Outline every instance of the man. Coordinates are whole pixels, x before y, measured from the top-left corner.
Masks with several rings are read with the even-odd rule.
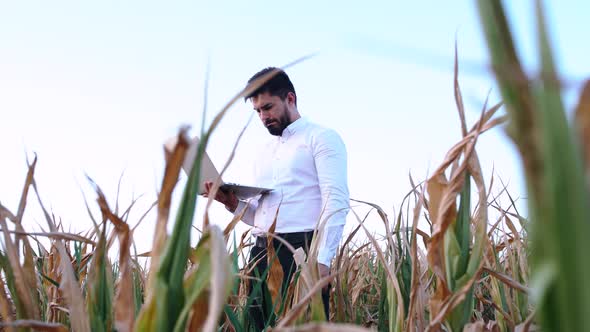
[[[256,84],[256,80],[264,76],[273,75],[270,79],[244,99],[251,100],[253,107],[263,124],[274,137],[262,150],[262,154],[255,163],[255,186],[273,188],[272,192],[247,202],[239,201],[233,193],[218,192],[215,199],[225,205],[228,210],[238,215],[243,214],[242,221],[254,227],[252,234],[257,237],[250,254],[250,262],[258,262],[254,272],[261,276],[266,268],[266,233],[276,217],[276,226],[275,235],[280,236],[296,248],[303,247],[306,251],[317,226],[325,223],[323,235],[319,240],[318,263],[321,278],[329,275],[331,261],[335,254],[339,244],[349,206],[349,195],[347,183],[347,159],[345,146],[339,135],[334,131],[312,123],[301,117],[297,107],[297,97],[293,85],[285,72],[276,68],[266,68],[254,75],[248,82],[249,86]],[[292,254],[287,248],[281,249],[280,241],[274,240],[275,249],[284,272],[284,290],[288,284],[295,269]],[[257,326],[261,331],[269,315],[264,310],[254,309],[254,318]],[[326,287],[323,292],[324,308],[328,312],[329,292]],[[213,184],[208,181],[205,185],[208,194]],[[261,301],[257,303],[264,308]]]

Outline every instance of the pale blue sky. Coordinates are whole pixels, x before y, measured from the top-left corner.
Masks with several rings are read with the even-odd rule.
[[[0,1],[0,145],[3,155],[0,176],[0,202],[15,212],[26,171],[25,152],[38,154],[37,180],[44,200],[73,232],[90,228],[79,187],[94,199],[83,173],[90,175],[114,202],[118,178],[124,170],[121,199],[127,204],[134,195],[145,194],[131,218],[132,225],[154,197],[163,173],[162,143],[183,124],[192,124],[195,134],[200,127],[205,71],[210,63],[209,120],[243,85],[252,74],[266,66],[280,66],[316,51],[318,55],[287,70],[298,92],[300,112],[309,119],[338,130],[346,142],[349,155],[349,184],[352,197],[377,203],[391,215],[409,189],[408,172],[418,181],[439,165],[448,149],[460,138],[460,128],[453,97],[452,72],[454,43],[457,36],[462,69],[460,76],[470,124],[476,121],[489,88],[495,91],[494,80],[486,68],[487,54],[473,1],[443,1],[292,2],[285,5],[270,1],[230,2],[76,1]],[[590,32],[586,17],[590,6],[586,0],[553,1],[545,1],[557,58],[567,84],[568,103],[572,103],[583,78],[590,77],[590,44],[585,42]],[[515,196],[525,196],[516,151],[500,129],[484,135],[478,144],[484,175],[489,182],[493,166]],[[222,122],[208,149],[219,168],[226,159],[239,130],[252,113],[250,104],[239,102]],[[515,0],[509,2],[509,14],[523,58],[529,68],[535,68],[535,44],[531,1]],[[225,180],[249,181],[252,152],[269,134],[254,118]],[[155,218],[148,218],[135,236],[140,249],[149,247]],[[26,225],[46,224],[33,203],[25,218]],[[213,210],[214,222],[224,225],[231,218],[220,206]],[[499,101],[498,95],[492,91],[491,102]],[[195,223],[200,224],[201,204]]]

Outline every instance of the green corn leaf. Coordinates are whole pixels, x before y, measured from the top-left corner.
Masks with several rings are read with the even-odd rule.
[[[449,230],[445,233],[444,240],[445,264],[448,287],[452,291],[458,288],[456,284],[458,279],[455,276],[459,268],[459,264],[461,253],[461,249],[457,240],[455,233]]]
[[[388,307],[389,311],[388,313],[389,327],[389,331],[402,331],[403,326],[401,324],[402,320],[397,317],[397,306],[400,305],[397,300],[397,297],[393,283],[391,279],[387,277],[387,291]]]
[[[379,309],[378,331],[385,331],[388,329],[389,325],[388,321],[389,317],[389,310],[388,306],[389,304],[388,299],[389,295],[388,295],[387,291],[382,291],[387,289],[387,276],[382,265],[378,262],[377,273],[379,277],[381,287],[379,305]]]
[[[464,275],[467,271],[467,265],[469,260],[471,247],[471,222],[470,213],[471,204],[470,206],[471,198],[471,182],[469,173],[465,171],[465,178],[462,193],[461,191],[459,208],[455,225],[454,230],[460,252],[457,263],[457,268],[454,272],[453,279],[458,279]]]
[[[4,270],[4,280],[9,291],[11,296],[11,298],[14,303],[16,310],[16,318],[21,319],[26,318],[26,312],[24,306],[17,293],[14,280],[14,275],[8,259],[4,254],[4,252],[0,251],[0,271]]]
[[[145,313],[141,312],[136,323],[136,331],[169,331],[173,330],[179,316],[185,304],[185,295],[183,287],[183,280],[186,269],[190,247],[190,239],[191,227],[198,195],[198,187],[201,163],[207,139],[202,139],[200,143],[197,155],[185,187],[172,233],[168,239],[156,274],[154,298],[145,307]]]
[[[410,254],[408,250],[404,250],[402,258],[400,262],[399,274],[398,278],[400,281],[400,289],[401,293],[404,303],[404,312],[407,318],[409,306],[411,287],[412,268],[412,264]]]
[[[536,18],[541,77],[532,84],[520,67],[504,11],[499,0],[479,0],[478,5],[497,80],[508,110],[513,118],[511,134],[523,158],[529,192],[529,209],[531,216],[531,234],[533,247],[531,256],[533,293],[537,295],[538,316],[545,331],[580,331],[590,326],[590,287],[586,284],[590,277],[590,265],[587,258],[590,246],[586,238],[590,231],[589,195],[585,183],[581,156],[572,130],[568,124],[561,96],[561,90],[548,36],[541,1],[536,1]]]
[[[544,191],[538,194],[536,214],[538,222],[533,234],[534,238],[533,266],[544,260],[553,260],[558,266],[558,272],[554,290],[549,292],[547,302],[539,303],[543,325],[552,330],[582,330],[590,326],[590,287],[587,283],[590,278],[590,266],[587,255],[590,250],[590,243],[587,239],[590,229],[590,201],[586,186],[581,157],[574,136],[574,131],[568,126],[555,67],[545,25],[541,3],[536,1],[536,10],[541,66],[541,82],[535,86],[535,105],[540,115],[543,144],[543,160],[546,166],[542,182]]]
[[[472,277],[467,268],[471,254],[471,225],[470,210],[471,190],[469,173],[465,172],[463,187],[460,196],[460,202],[457,214],[457,218],[449,228],[445,234],[444,238],[445,264],[448,285],[451,291],[457,291],[467,283]],[[467,294],[465,300],[452,310],[448,317],[448,323],[454,331],[462,329],[464,325],[470,321],[474,303],[473,296],[473,287]]]
[[[193,306],[193,304],[208,286],[212,268],[211,265],[209,240],[210,238],[209,234],[204,234],[201,239],[193,255],[197,267],[190,272],[184,283],[186,298],[186,302],[176,321],[176,324],[174,330],[176,332],[185,331],[186,323],[189,314]]]
[[[224,308],[224,312],[227,316],[232,326],[236,332],[241,332],[246,331],[244,326],[242,325],[241,321],[231,308],[227,304]]]
[[[112,304],[113,292],[113,284],[107,257],[105,231],[106,233],[106,222],[105,226],[100,233],[100,238],[93,256],[93,262],[89,274],[89,280],[87,296],[87,308],[89,316],[91,331],[113,331],[113,308]]]

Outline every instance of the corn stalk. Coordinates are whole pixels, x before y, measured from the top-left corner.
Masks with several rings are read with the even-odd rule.
[[[508,133],[518,148],[524,167],[529,195],[529,203],[532,226],[532,279],[534,295],[540,320],[545,331],[581,331],[590,326],[590,286],[587,282],[590,278],[590,265],[587,257],[590,247],[587,237],[590,232],[590,199],[584,176],[583,159],[573,131],[568,124],[561,96],[561,87],[554,62],[541,1],[535,1],[535,15],[537,27],[538,55],[540,60],[539,77],[530,77],[525,74],[518,56],[502,4],[500,0],[478,0],[477,4],[496,79],[512,121]]]

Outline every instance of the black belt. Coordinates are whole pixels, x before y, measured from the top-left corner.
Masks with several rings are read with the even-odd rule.
[[[299,243],[303,241],[309,242],[308,245],[310,244],[314,233],[314,231],[309,231],[305,232],[281,233],[275,233],[273,237],[279,237],[291,244],[295,243]],[[267,236],[256,236],[255,245],[256,247],[267,248]],[[273,239],[273,243],[276,247],[283,242],[276,239]]]

